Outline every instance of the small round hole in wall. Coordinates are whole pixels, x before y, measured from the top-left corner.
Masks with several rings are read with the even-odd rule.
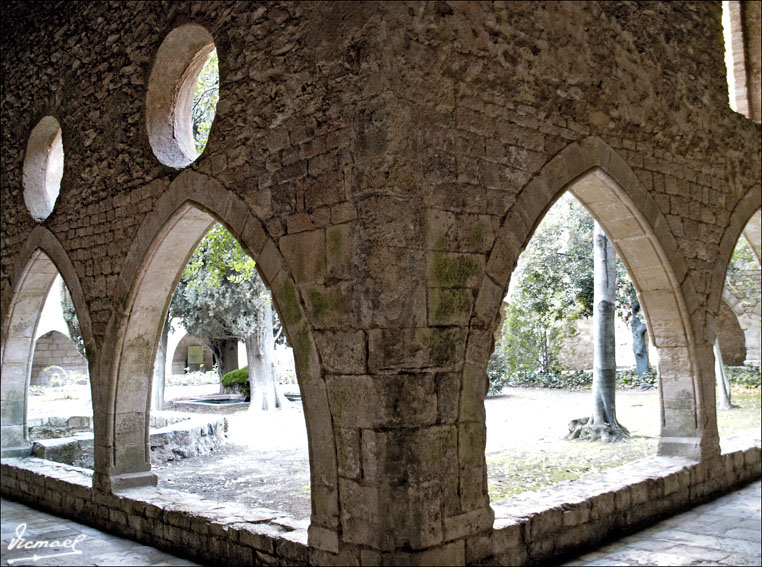
[[[204,149],[219,95],[219,75],[217,69],[217,56],[213,40],[208,31],[196,24],[186,24],[171,31],[159,47],[149,79],[146,100],[147,133],[152,150],[162,164],[178,169],[189,166]]]
[[[32,217],[38,222],[44,221],[52,212],[60,192],[60,186],[63,173],[64,157],[61,128],[59,122],[51,116],[46,116],[35,126],[31,133],[27,144],[23,168],[23,194],[25,203]]]

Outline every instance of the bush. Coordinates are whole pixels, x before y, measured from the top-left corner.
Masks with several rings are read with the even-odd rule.
[[[655,369],[651,368],[641,376],[638,375],[635,369],[617,371],[617,385],[626,388],[637,388],[648,389],[657,386],[657,374]]]
[[[504,354],[499,349],[495,349],[489,359],[487,367],[487,372],[489,379],[489,394],[496,394],[500,392],[505,385],[508,375],[508,365]]]
[[[490,358],[487,369],[490,384],[489,393],[496,394],[500,392],[504,386],[515,387],[532,387],[573,390],[586,389],[592,387],[593,375],[592,370],[582,371],[559,371],[544,373],[533,370],[522,370],[509,374],[507,365],[501,362],[501,355],[496,352]],[[656,371],[651,369],[640,378],[634,370],[617,370],[617,386],[624,388],[639,388],[648,389],[656,386]]]
[[[250,399],[250,388],[248,370],[248,366],[231,371],[223,376],[221,381],[223,386],[226,390],[232,390],[241,393],[248,402]]]
[[[748,388],[760,388],[762,380],[762,369],[758,367],[737,366],[733,367],[727,366],[725,368],[728,379],[731,383]]]

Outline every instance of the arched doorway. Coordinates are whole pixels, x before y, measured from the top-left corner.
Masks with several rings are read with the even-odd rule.
[[[79,322],[90,365],[95,357],[95,351],[91,328],[89,313],[83,299],[82,289],[73,266],[61,244],[49,230],[39,226],[33,230],[21,255],[14,279],[14,290],[8,306],[3,310],[5,314],[2,331],[2,456],[21,456],[30,454],[31,446],[28,436],[27,425],[28,390],[32,371],[36,335],[42,312],[50,290],[59,274],[70,291]]]
[[[700,363],[711,351],[711,344],[700,343],[695,339],[683,285],[692,286],[686,275],[685,262],[657,206],[628,164],[599,138],[592,137],[569,146],[554,157],[524,189],[504,220],[487,264],[487,273],[477,297],[466,354],[467,364],[464,376],[469,407],[478,403],[471,395],[483,400],[485,383],[475,361],[487,359],[490,353],[484,345],[490,345],[498,320],[499,308],[517,259],[548,209],[563,192],[568,190],[587,208],[604,229],[631,276],[639,297],[650,335],[658,351],[661,431],[658,454],[702,458],[719,454],[719,447],[714,408],[714,379],[707,366]]]
[[[302,397],[309,442],[312,504],[312,530],[331,526],[337,515],[336,461],[331,421],[317,352],[291,277],[281,265],[282,258],[260,223],[248,210],[246,205],[211,179],[193,172],[186,172],[178,176],[141,227],[123,273],[132,275],[117,300],[125,306],[123,318],[113,318],[107,330],[107,343],[113,351],[101,370],[110,382],[109,397],[105,400],[101,419],[96,419],[96,439],[102,440],[102,451],[96,451],[95,486],[110,491],[122,487],[156,484],[156,476],[151,471],[148,434],[150,394],[156,348],[174,288],[196,245],[213,224],[220,222],[241,244],[245,252],[257,261],[256,267],[272,294],[274,303],[294,351],[297,375]]]

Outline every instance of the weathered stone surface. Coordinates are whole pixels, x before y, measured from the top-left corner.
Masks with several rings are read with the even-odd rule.
[[[0,183],[3,187],[1,273],[3,451],[17,450],[23,441],[26,386],[35,325],[47,290],[59,269],[71,291],[83,329],[94,396],[95,486],[108,488],[110,476],[148,473],[145,412],[154,342],[172,288],[195,242],[214,222],[222,221],[240,238],[270,285],[295,353],[311,444],[314,521],[330,532],[318,536],[329,548],[308,556],[301,531],[287,543],[250,554],[251,560],[297,562],[465,563],[486,554],[482,528],[434,525],[485,507],[483,383],[502,298],[519,255],[552,201],[569,188],[599,217],[631,270],[660,355],[664,422],[660,451],[704,458],[722,473],[734,462],[719,464],[711,352],[726,266],[736,240],[760,204],[760,125],[728,109],[719,3],[697,3],[427,3],[391,4],[182,2],[166,10],[147,2],[121,12],[108,5],[78,3],[74,11],[57,5],[13,4],[3,8],[6,23]],[[187,78],[212,41],[218,49],[222,79],[216,119],[204,154],[168,166],[157,160],[152,123],[156,110],[168,116]],[[61,125],[64,162],[60,195],[50,216],[39,225],[24,205],[24,162],[31,128],[48,115]],[[512,563],[548,555],[558,544],[546,536],[534,542],[504,543],[494,560]],[[670,490],[663,506],[715,491],[704,470],[685,487]],[[157,57],[167,35],[186,24],[204,41],[180,44],[175,57]],[[249,558],[223,535],[196,537],[207,553]],[[91,519],[141,532],[100,503],[84,506]],[[154,527],[156,541],[193,545],[192,533]],[[163,74],[169,109],[157,106],[153,73]],[[758,86],[758,48],[739,73]],[[590,511],[628,508],[626,491]],[[25,478],[24,492],[43,499],[51,489]],[[758,25],[735,43],[757,47]],[[665,496],[661,494],[629,490],[631,502]],[[390,486],[402,481],[411,483],[398,502]],[[439,502],[446,517],[438,519],[424,494]],[[580,537],[593,537],[598,526],[578,525]],[[164,73],[162,60],[180,73]]]

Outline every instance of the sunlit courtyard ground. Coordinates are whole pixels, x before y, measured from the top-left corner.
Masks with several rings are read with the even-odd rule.
[[[490,498],[494,501],[656,454],[660,424],[657,390],[618,390],[616,399],[618,419],[631,433],[631,440],[611,444],[563,440],[569,420],[587,416],[591,402],[591,392],[509,387],[502,395],[486,399],[487,431],[486,455]],[[212,500],[281,510],[299,519],[308,519],[310,514],[309,464],[306,432],[301,404],[297,402],[283,410],[256,415],[245,412],[228,415],[229,441],[221,450],[209,455],[175,461],[156,469],[160,486],[198,494]],[[733,389],[734,409],[717,412],[721,439],[741,433],[759,438],[761,426],[760,390]],[[30,396],[29,418],[44,415],[85,415],[91,413],[87,386],[79,386],[76,393],[85,395],[85,399],[75,399],[71,391],[49,389],[43,394]],[[191,397],[219,392],[217,384],[169,386],[165,393],[165,400]]]

